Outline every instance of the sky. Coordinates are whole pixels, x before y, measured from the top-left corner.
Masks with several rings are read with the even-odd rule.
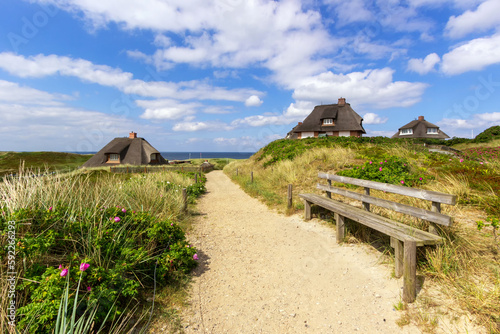
[[[500,121],[500,0],[283,0],[2,0],[0,4],[0,151],[97,151],[115,137],[125,137],[133,130],[162,152],[254,152],[271,141],[282,138],[317,105],[336,103],[342,96],[364,120],[363,124],[368,136],[392,136],[399,128],[420,116],[437,125],[448,135],[469,138]]]

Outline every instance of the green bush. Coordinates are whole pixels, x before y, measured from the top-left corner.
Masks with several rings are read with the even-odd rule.
[[[54,325],[66,281],[60,275],[63,269],[68,269],[72,273],[78,273],[78,264],[85,262],[90,264],[89,270],[81,274],[83,291],[77,312],[84,311],[88,305],[96,302],[100,305],[94,318],[97,323],[102,322],[106,315],[111,310],[117,314],[123,311],[130,299],[138,300],[141,291],[148,291],[154,284],[154,269],[158,260],[157,284],[162,287],[192,270],[197,262],[193,257],[197,251],[187,243],[184,232],[175,222],[168,220],[160,220],[144,212],[135,212],[121,207],[103,208],[99,209],[100,214],[96,217],[94,209],[78,212],[71,212],[68,208],[60,206],[48,210],[32,209],[21,209],[9,214],[0,214],[0,223],[2,235],[6,234],[9,221],[27,221],[31,223],[16,238],[19,259],[23,258],[29,265],[26,269],[23,281],[17,286],[18,292],[27,301],[18,310],[19,320],[18,325],[20,330],[29,326],[29,333],[51,333]],[[79,275],[70,275],[70,291],[75,291]],[[6,254],[7,247],[0,249],[2,257]],[[70,306],[73,302],[74,293],[70,295]]]
[[[339,171],[337,175],[345,176],[360,179],[370,180],[385,183],[396,184],[406,186],[413,186],[425,183],[427,178],[424,173],[417,174],[412,171],[407,160],[396,157],[389,157],[380,161],[367,161],[362,165],[356,166],[350,169]]]

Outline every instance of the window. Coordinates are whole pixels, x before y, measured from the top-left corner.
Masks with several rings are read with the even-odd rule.
[[[152,153],[150,157],[151,159],[151,161],[156,161],[158,160],[157,153]]]
[[[324,119],[323,121],[323,125],[333,125],[333,119]]]
[[[120,160],[120,155],[118,154],[109,154],[109,160],[107,161],[114,162],[119,162]]]
[[[438,128],[427,128],[427,134],[438,134]]]
[[[400,131],[400,135],[409,135],[413,134],[413,129],[409,128],[405,129],[401,129]]]

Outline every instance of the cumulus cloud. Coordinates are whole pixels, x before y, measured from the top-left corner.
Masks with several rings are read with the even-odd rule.
[[[363,124],[383,124],[387,122],[388,118],[383,118],[378,115],[374,113],[367,113],[363,115]]]
[[[178,132],[182,131],[186,132],[205,131],[215,131],[232,130],[233,128],[229,126],[225,123],[216,121],[201,121],[197,122],[181,122],[174,125],[172,129]]]
[[[28,104],[44,105],[59,106],[64,104],[60,101],[73,99],[70,96],[61,94],[53,94],[28,87],[18,85],[20,84],[2,80],[0,80],[0,102]]]
[[[336,103],[339,96],[343,96],[347,98],[347,102],[351,102],[357,105],[368,105],[373,108],[408,107],[420,101],[421,97],[428,85],[420,82],[393,81],[393,76],[394,70],[387,68],[382,69],[368,70],[361,72],[353,72],[346,74],[335,74],[331,72],[326,72],[319,75],[311,77],[304,81],[303,84],[294,91],[293,96],[297,101],[301,100],[310,101],[316,104],[325,103]]]
[[[445,127],[453,129],[475,129],[487,127],[500,123],[500,112],[494,112],[492,113],[487,113],[477,114],[473,115],[472,119],[444,119],[436,123],[442,127]]]
[[[455,75],[474,70],[481,70],[490,65],[500,63],[500,32],[494,35],[489,37],[474,39],[464,44],[453,49],[442,57],[441,71],[449,75]]]
[[[256,95],[251,95],[245,102],[245,106],[250,107],[257,107],[261,105],[262,105],[263,101]]]
[[[243,102],[251,95],[262,95],[256,90],[240,88],[236,89],[228,89],[210,85],[203,81],[196,80],[179,82],[149,81],[134,79],[132,73],[124,72],[120,69],[104,65],[98,65],[86,60],[54,55],[39,55],[27,57],[8,52],[0,53],[0,68],[15,76],[22,77],[32,77],[36,78],[57,75],[76,77],[83,81],[116,88],[127,94],[135,94],[148,97],[184,99],[211,100],[222,100]]]
[[[420,58],[416,59],[410,59],[408,63],[408,68],[406,68],[410,71],[416,72],[423,75],[429,73],[429,72],[434,70],[435,65],[439,63],[441,59],[440,58],[436,53],[432,53],[428,55],[423,59]]]
[[[219,137],[213,139],[213,143],[226,149],[230,149],[237,152],[255,152],[272,141],[283,138],[283,136],[279,134],[270,134],[257,138],[252,136],[232,137],[231,138]]]
[[[139,107],[145,108],[145,111],[140,117],[144,119],[165,120],[174,120],[182,118],[191,115],[195,114],[197,110],[201,105],[197,103],[180,103],[179,101],[170,99],[162,99],[160,100],[137,100],[136,103]]]
[[[459,16],[451,16],[446,26],[446,34],[453,38],[460,38],[470,33],[485,32],[492,28],[499,27],[500,25],[500,21],[498,18],[498,14],[500,11],[500,1],[496,0],[487,0],[479,5],[475,11],[468,10]]]

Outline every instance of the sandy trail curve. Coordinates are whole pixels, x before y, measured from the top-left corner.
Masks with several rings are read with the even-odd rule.
[[[379,254],[370,250],[365,246],[340,246],[336,243],[334,229],[326,227],[312,221],[306,222],[299,216],[286,217],[270,210],[262,203],[246,194],[221,171],[213,171],[207,175],[207,194],[200,199],[196,209],[200,214],[189,237],[200,252],[200,265],[196,270],[191,292],[190,305],[183,314],[185,333],[421,333],[414,326],[398,327],[395,322],[402,315],[392,307],[398,303],[402,284],[400,280],[390,278],[391,268],[379,263]]]

